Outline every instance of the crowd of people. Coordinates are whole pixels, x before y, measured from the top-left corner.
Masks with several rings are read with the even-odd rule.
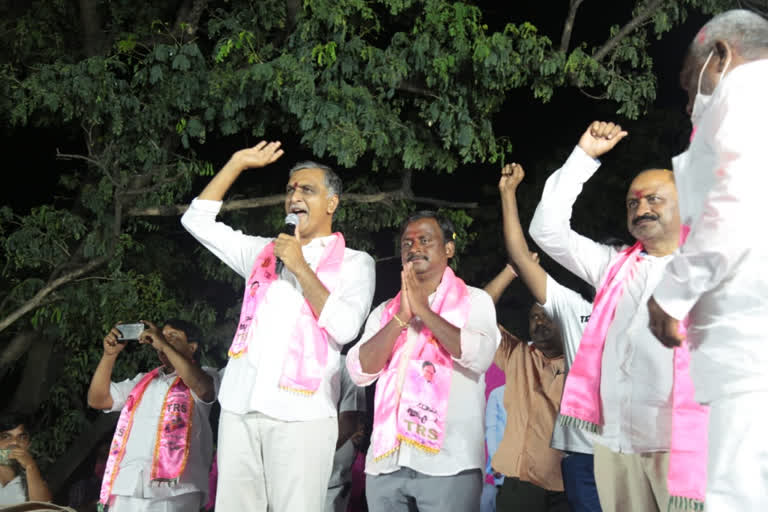
[[[399,240],[402,267],[399,293],[372,308],[376,268],[370,255],[350,248],[331,225],[342,196],[342,181],[330,167],[314,162],[300,162],[289,171],[284,209],[299,218],[294,232],[272,237],[249,236],[217,220],[225,195],[243,171],[269,166],[284,155],[279,142],[266,142],[237,152],[192,202],[180,222],[190,234],[245,280],[242,309],[223,371],[199,365],[199,344],[205,340],[197,327],[182,320],[168,320],[161,329],[147,320],[137,340],[157,350],[160,366],[121,383],[110,380],[123,343],[119,324],[106,335],[87,397],[90,407],[120,414],[105,462],[98,508],[115,512],[197,511],[206,506],[222,511],[350,511],[351,469],[359,453],[365,452],[365,501],[370,512],[579,511],[703,510],[721,512],[768,510],[768,441],[761,429],[768,419],[763,403],[768,397],[768,354],[760,322],[768,313],[768,243],[755,229],[762,192],[768,188],[768,145],[761,127],[768,114],[768,22],[756,14],[736,9],[714,17],[694,36],[681,73],[693,127],[689,148],[671,162],[673,169],[639,169],[625,196],[627,228],[635,241],[630,247],[615,240],[593,241],[571,227],[572,208],[583,187],[600,166],[600,157],[618,146],[628,133],[615,123],[595,121],[588,126],[564,164],[549,177],[528,231],[540,250],[592,287],[592,294],[575,292],[554,280],[530,250],[518,214],[516,191],[525,174],[519,163],[503,167],[499,181],[507,264],[483,290],[466,284],[449,265],[456,250],[453,224],[433,211],[414,212],[401,226]],[[21,421],[0,424],[0,504],[52,499],[29,448],[29,437]],[[498,325],[495,304],[514,278],[523,281],[536,302],[530,308],[528,342]],[[375,385],[369,444],[365,435],[366,386]],[[210,412],[217,399],[221,407],[215,457]],[[208,488],[212,464],[216,469],[216,485]],[[344,357],[340,352],[363,333]]]

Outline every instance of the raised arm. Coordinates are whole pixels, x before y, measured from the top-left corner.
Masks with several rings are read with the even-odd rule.
[[[277,160],[283,153],[278,142],[267,143],[263,141],[253,147],[236,152],[205,188],[198,197],[194,199],[181,219],[181,224],[197,240],[223,262],[244,278],[248,276],[254,261],[260,251],[269,243],[271,239],[249,236],[215,220],[222,206],[222,200],[228,190],[240,174],[247,169],[262,167]]]
[[[517,274],[513,267],[508,263],[484,288],[491,298],[494,304],[497,304],[503,293],[513,280],[517,278]]]
[[[540,201],[530,225],[530,234],[539,247],[556,261],[593,286],[597,286],[603,274],[616,252],[612,247],[599,244],[573,231],[570,224],[573,205],[581,191],[585,182],[592,176],[599,166],[598,157],[613,148],[627,133],[615,124],[594,121],[587,129],[564,165],[548,178]]]
[[[158,351],[162,351],[172,365],[183,382],[202,401],[210,403],[215,399],[214,382],[212,376],[205,372],[189,354],[183,353],[167,339],[159,328],[149,321],[141,320],[149,327],[140,334],[140,343],[149,344]]]
[[[114,326],[103,340],[103,353],[91,381],[87,395],[87,402],[90,407],[101,410],[108,410],[112,408],[113,404],[113,399],[110,392],[111,378],[112,373],[117,356],[124,348],[126,344],[118,342],[120,331]]]
[[[281,143],[277,141],[268,143],[262,140],[254,147],[241,150],[233,154],[231,158],[202,191],[197,198],[205,200],[221,201],[229,189],[242,172],[250,168],[260,168],[272,163],[281,157],[284,152],[280,147]]]
[[[516,190],[525,175],[522,166],[516,163],[512,163],[505,166],[502,170],[502,175],[498,184],[502,203],[504,238],[508,257],[514,265],[519,275],[537,302],[541,304],[545,303],[547,298],[547,274],[530,253],[519,218],[516,196]]]

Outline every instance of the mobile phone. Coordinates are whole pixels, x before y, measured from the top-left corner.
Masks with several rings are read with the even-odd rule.
[[[11,460],[10,457],[11,449],[0,449],[0,465],[10,465]]]
[[[133,341],[137,341],[139,339],[139,335],[144,331],[146,327],[143,323],[127,323],[125,324],[118,324],[116,327],[121,334],[117,339],[121,342]]]

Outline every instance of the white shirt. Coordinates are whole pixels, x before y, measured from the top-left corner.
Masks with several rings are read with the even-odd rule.
[[[21,475],[18,475],[12,479],[4,486],[0,486],[0,505],[13,505],[27,502],[26,491],[22,482]]]
[[[673,375],[673,352],[661,345],[648,328],[649,320],[647,303],[672,255],[659,258],[644,254],[635,265],[633,278],[627,281],[606,336],[601,368],[601,400],[604,423],[601,434],[596,441],[616,452],[637,453],[669,450],[672,408],[671,395]],[[542,197],[530,226],[530,234],[537,244],[555,260],[598,289],[617,253],[616,248],[596,243],[570,229],[572,207],[584,184],[599,167],[599,162],[593,159],[577,146],[563,166],[547,180]]]
[[[668,314],[680,320],[690,312],[691,373],[698,401],[705,403],[729,394],[768,389],[768,348],[765,322],[768,316],[768,239],[765,232],[766,200],[765,194],[768,189],[768,138],[765,127],[768,111],[768,58],[740,65],[725,76],[716,89],[687,152],[674,160],[682,221],[692,226],[688,239],[667,268],[663,280],[654,293],[654,298]]]
[[[194,400],[194,412],[189,440],[189,452],[186,466],[177,486],[160,485],[150,485],[151,468],[155,448],[158,425],[165,397],[177,376],[176,372],[167,375],[161,370],[157,377],[149,383],[134,414],[134,419],[125,450],[112,490],[112,494],[140,498],[161,498],[195,492],[202,492],[204,496],[202,503],[207,500],[209,471],[211,466],[213,450],[213,440],[209,417],[210,411],[214,402],[204,402],[192,392]],[[132,379],[127,379],[118,383],[111,383],[110,392],[113,402],[112,408],[104,412],[121,411],[130,393],[146,373],[140,373]],[[215,391],[219,383],[218,371],[204,366],[204,371],[212,377]]]
[[[460,330],[461,358],[454,358],[445,426],[443,445],[437,454],[430,454],[403,442],[396,454],[374,462],[373,450],[369,448],[366,459],[366,473],[373,475],[391,473],[403,467],[408,467],[423,474],[434,476],[450,476],[469,469],[482,469],[485,465],[484,429],[485,397],[485,372],[492,362],[501,337],[496,322],[495,308],[489,294],[477,288],[467,286],[470,296],[470,309],[465,326]],[[360,386],[367,386],[375,382],[381,373],[367,374],[360,369],[359,348],[381,329],[381,318],[386,301],[371,312],[360,342],[351,349],[347,356],[347,364],[352,380]],[[417,337],[420,324],[412,321],[407,331],[408,341]],[[434,292],[429,298],[430,304],[434,297]]]
[[[582,335],[592,311],[592,303],[585,300],[582,296],[570,289],[560,284],[547,273],[546,302],[541,305],[551,319],[559,326],[562,336],[564,348],[566,373],[571,367],[580,343]],[[558,413],[552,434],[551,447],[563,451],[592,454],[594,437],[583,429],[573,426],[565,426],[560,423],[561,417]]]
[[[238,414],[257,411],[282,421],[297,421],[336,417],[339,394],[339,356],[340,346],[355,339],[370,308],[375,284],[375,263],[367,253],[345,248],[338,284],[328,298],[318,319],[318,326],[325,329],[329,338],[328,358],[324,376],[316,393],[309,396],[280,389],[278,384],[298,313],[305,300],[299,283],[288,270],[284,269],[279,279],[270,286],[257,313],[252,338],[262,343],[249,343],[247,355],[229,359],[218,398],[224,410]],[[258,254],[274,239],[247,235],[215,220],[223,202],[194,199],[181,220],[184,227],[202,244],[247,281]],[[304,258],[314,271],[317,266],[325,248],[331,237],[315,238],[302,247]]]

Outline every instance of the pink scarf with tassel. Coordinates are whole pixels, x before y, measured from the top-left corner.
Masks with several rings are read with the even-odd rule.
[[[282,389],[306,395],[313,395],[320,386],[326,367],[328,347],[328,336],[326,331],[318,326],[317,321],[308,302],[304,300],[291,336],[283,369],[278,385]],[[246,353],[252,340],[257,312],[265,297],[270,285],[280,278],[275,271],[276,261],[274,253],[274,242],[270,242],[257,256],[250,276],[246,284],[238,327],[229,350],[229,356],[235,358],[239,357]],[[326,246],[316,269],[316,276],[331,293],[338,282],[338,278],[344,255],[345,241],[341,233],[333,233],[333,238]]]
[[[596,433],[603,423],[600,394],[602,356],[607,333],[626,282],[630,277],[636,262],[641,258],[642,244],[638,242],[633,246],[621,251],[611,266],[595,298],[592,314],[583,334],[574,362],[566,380],[560,409],[563,424],[576,426]],[[667,485],[670,496],[669,509],[692,510],[703,510],[706,482],[708,408],[695,402],[693,385],[689,372],[690,355],[685,341],[681,346],[674,349],[674,370],[672,395],[673,407],[669,465]],[[688,225],[681,228],[681,244],[685,239],[689,231]],[[680,328],[683,333],[687,324],[687,319],[680,323]]]
[[[408,343],[408,329],[403,329],[395,343],[392,354],[377,382],[374,405],[374,421],[371,444],[375,461],[397,453],[402,441],[429,453],[439,453],[445,434],[445,422],[451,383],[453,362],[449,354],[426,326],[422,326],[416,339]],[[465,283],[447,266],[430,308],[459,329],[465,325],[470,309],[469,294]],[[385,326],[400,308],[400,293],[386,305],[381,318],[381,327]]]

